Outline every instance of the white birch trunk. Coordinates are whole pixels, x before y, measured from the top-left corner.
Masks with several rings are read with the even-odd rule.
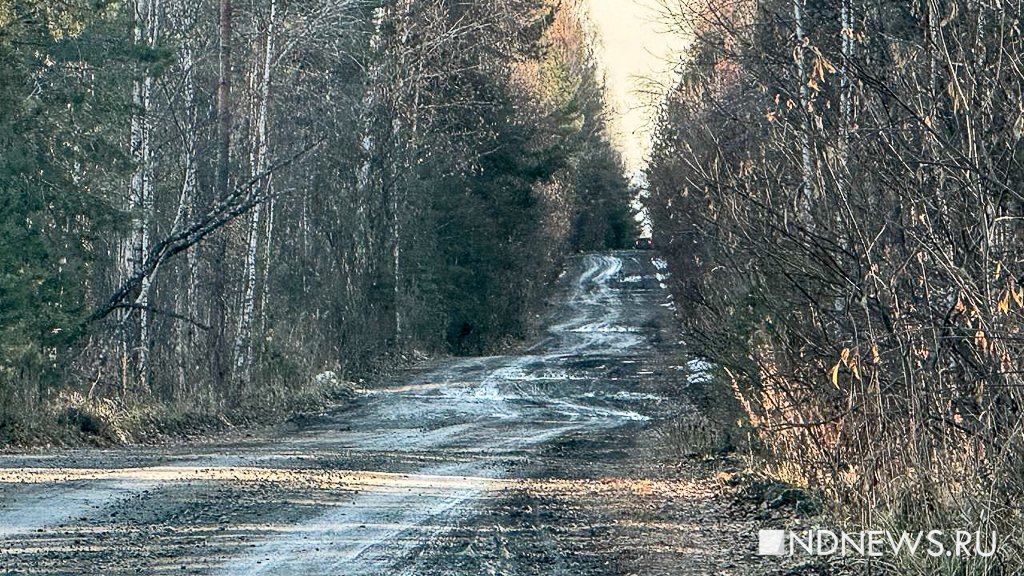
[[[366,89],[363,94],[360,108],[362,131],[359,143],[363,156],[363,160],[356,172],[354,212],[354,238],[366,238],[367,242],[356,242],[353,247],[350,273],[346,279],[349,294],[355,295],[353,274],[366,273],[370,268],[376,247],[371,243],[374,236],[371,232],[371,220],[373,216],[370,206],[374,193],[371,182],[377,146],[377,140],[374,133],[374,116],[381,97],[382,78],[383,73],[381,59],[384,46],[384,25],[390,16],[391,8],[384,6],[377,6],[373,12],[374,30],[369,40],[370,65],[367,75]],[[304,217],[306,206],[305,201],[302,209]]]
[[[267,308],[268,306],[270,265],[272,253],[274,227],[275,205],[273,197],[266,203],[266,222],[265,227],[263,260],[264,264],[263,268],[263,272],[260,285],[262,286],[259,299],[257,333],[262,335],[266,333]]]
[[[153,162],[150,144],[152,128],[151,108],[152,78],[148,70],[142,70],[133,82],[132,97],[133,106],[130,133],[130,151],[135,167],[132,175],[126,208],[131,215],[131,232],[122,252],[121,277],[125,278],[134,274],[139,270],[150,247],[150,232],[154,206],[153,197]],[[147,391],[149,387],[149,358],[151,317],[149,309],[153,278],[151,274],[143,279],[139,294],[133,303],[137,310],[127,310],[123,317],[125,329],[131,314],[138,312],[138,329],[130,335],[123,331],[123,363],[127,365],[129,358],[134,357],[133,377],[140,390]],[[131,5],[134,18],[134,41],[137,46],[155,48],[159,29],[159,0],[132,0]],[[122,372],[122,394],[128,390],[128,369]]]
[[[402,219],[405,203],[402,194],[401,186],[394,186],[391,195],[392,202],[391,211],[391,239],[393,287],[393,313],[394,333],[396,342],[401,342],[403,329],[402,320],[401,257]],[[404,71],[408,70],[407,58],[409,41],[412,29],[409,17],[411,6],[411,0],[402,0],[401,5],[400,15],[404,28],[400,44],[400,55],[399,70]],[[402,141],[401,135],[402,127],[402,114],[398,113],[392,127],[394,143]],[[403,97],[408,90],[406,86],[400,85],[398,91],[399,98]],[[414,100],[411,115],[415,119],[417,104]],[[398,182],[397,178],[392,180]],[[415,124],[414,119],[411,124]]]
[[[182,173],[182,182],[178,208],[172,230],[178,230],[187,222],[191,220],[198,194],[197,148],[198,149],[195,87],[194,82],[194,59],[191,47],[185,46],[179,54],[179,62],[183,75],[185,114],[185,128],[182,133],[183,149],[180,158]],[[194,327],[180,322],[177,326],[176,356],[177,360],[177,392],[180,398],[188,393],[189,382],[194,380],[190,375],[192,368],[188,359],[188,351],[194,347]],[[198,270],[198,246],[187,252],[186,259],[185,289],[176,291],[176,309],[181,310],[187,318],[195,318],[196,288],[196,281]]]
[[[377,90],[379,85],[380,75],[380,64],[375,62],[368,74],[368,87],[364,93],[362,101],[364,132],[360,142],[365,159],[358,171],[356,184],[359,190],[365,191],[369,185],[372,168],[372,155],[375,145],[372,127],[372,118],[373,110],[378,100]],[[370,39],[370,52],[379,57],[382,39],[382,28],[387,15],[387,8],[379,7],[374,10],[374,32]]]
[[[253,350],[252,337],[255,314],[256,294],[259,263],[260,237],[263,208],[262,204],[257,204],[253,210],[249,225],[245,266],[243,274],[243,294],[241,315],[234,345],[235,369],[238,378],[244,382],[250,378]],[[265,47],[258,73],[258,78],[254,78],[255,110],[255,125],[252,136],[250,160],[250,175],[255,178],[267,170],[267,127],[272,64],[274,56],[275,26],[277,4],[276,0],[270,0],[270,8],[265,39]],[[259,193],[266,194],[270,186],[269,177],[260,186]]]

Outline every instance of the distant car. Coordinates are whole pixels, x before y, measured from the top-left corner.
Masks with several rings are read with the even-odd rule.
[[[640,238],[635,241],[635,249],[642,250],[649,250],[653,249],[653,243],[651,238]]]

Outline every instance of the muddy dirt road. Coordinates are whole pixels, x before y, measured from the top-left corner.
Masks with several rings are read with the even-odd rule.
[[[0,457],[0,574],[111,574],[324,575],[464,573],[449,558],[474,554],[474,518],[499,508],[518,476],[543,452],[573,437],[625,437],[643,429],[653,415],[664,408],[663,398],[635,388],[652,353],[658,319],[666,314],[666,295],[650,252],[621,252],[576,257],[563,277],[545,336],[522,354],[446,361],[378,389],[364,392],[355,405],[289,431],[240,441],[171,447],[14,454]],[[508,548],[495,552],[516,572]],[[544,573],[575,573],[572,568]]]

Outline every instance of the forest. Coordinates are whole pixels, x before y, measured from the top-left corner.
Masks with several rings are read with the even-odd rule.
[[[688,345],[720,368],[751,423],[777,477],[825,495],[831,510],[849,525],[889,530],[968,525],[998,531],[1008,542],[1001,562],[919,558],[889,567],[900,573],[957,574],[1011,574],[1020,569],[1024,466],[1024,339],[1024,253],[1022,220],[1024,47],[1020,3],[1000,1],[739,0],[673,3],[665,9],[677,31],[693,34],[692,50],[681,66],[681,79],[662,106],[646,192],[657,244],[675,275],[673,286]]]
[[[641,171],[625,163],[603,56],[586,0],[0,0],[0,513],[0,573],[9,566],[71,574],[89,560],[99,573],[249,574],[263,561],[288,574],[336,574],[340,557],[354,573],[528,573],[607,574],[1019,574],[1024,560],[1024,5],[1006,0],[657,0],[659,33],[687,41],[672,83],[655,96],[651,147]],[[891,533],[962,528],[998,535],[998,555],[838,558],[760,558],[760,529],[822,527]],[[92,444],[122,450],[58,450]]]
[[[332,388],[425,354],[481,354],[528,336],[566,252],[627,246],[636,235],[622,164],[606,133],[600,81],[577,3],[546,0],[1,0],[0,5],[0,281],[0,442],[45,442],[60,423],[86,427],[98,413],[146,413],[152,418],[255,418],[336,392]]]

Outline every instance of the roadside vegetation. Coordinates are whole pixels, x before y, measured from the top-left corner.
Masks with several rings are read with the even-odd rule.
[[[278,416],[346,386],[342,384],[425,353],[478,353],[527,334],[565,251],[626,246],[635,236],[621,164],[605,133],[602,96],[578,9],[573,3],[542,0],[202,0],[0,0],[0,281],[0,443],[60,440],[63,426],[117,440],[138,438],[120,426],[147,419],[214,422],[267,413]]]
[[[679,83],[664,102],[651,166],[648,202],[657,244],[671,267],[676,301],[690,348],[716,365],[742,405],[775,477],[819,493],[842,525],[901,531],[953,527],[999,533],[1002,549],[995,559],[904,558],[885,568],[899,574],[1011,574],[1021,571],[1024,528],[1024,379],[1024,281],[1022,135],[1024,131],[1021,8],[1016,3],[964,1],[892,2],[789,0],[710,2],[669,3],[669,20],[694,40]]]

